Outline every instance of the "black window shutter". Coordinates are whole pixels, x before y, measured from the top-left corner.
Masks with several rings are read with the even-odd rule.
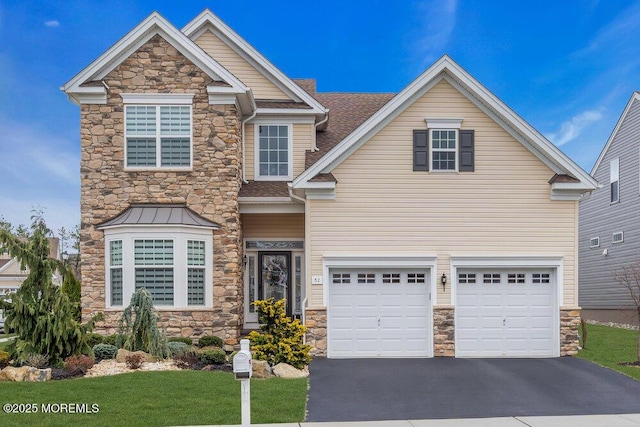
[[[474,172],[474,130],[460,130],[459,133],[460,137],[459,156],[459,168],[458,168],[460,172]]]
[[[428,171],[429,169],[428,130],[419,130],[413,130],[413,171]]]

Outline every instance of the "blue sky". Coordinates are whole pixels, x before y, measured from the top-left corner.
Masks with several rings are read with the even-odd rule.
[[[32,207],[42,207],[51,229],[70,228],[79,223],[79,110],[58,88],[156,9],[179,29],[208,7],[291,78],[317,78],[318,91],[398,92],[445,52],[586,170],[590,170],[633,91],[640,89],[637,79],[640,74],[640,2],[619,0],[527,1],[444,0],[404,1],[223,1],[112,1],[0,1],[0,215],[14,224],[29,224]]]

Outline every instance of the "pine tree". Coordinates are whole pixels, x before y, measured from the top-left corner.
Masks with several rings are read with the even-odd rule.
[[[130,351],[145,351],[159,358],[165,358],[168,354],[168,349],[166,333],[158,328],[157,324],[159,319],[153,306],[152,298],[149,292],[144,288],[139,288],[133,294],[129,305],[124,311],[119,323],[119,330],[116,345]]]
[[[0,308],[5,312],[5,326],[15,332],[17,336],[7,348],[18,361],[24,361],[29,354],[34,353],[48,356],[51,364],[59,364],[68,356],[91,351],[85,339],[86,333],[92,330],[94,323],[102,316],[97,316],[86,324],[82,324],[73,316],[78,308],[78,303],[73,303],[62,289],[53,283],[53,274],[73,275],[61,260],[49,258],[49,237],[51,233],[40,213],[33,212],[31,230],[27,238],[21,238],[0,226],[0,246],[7,250],[11,257],[17,259],[22,269],[28,271],[28,275],[16,293],[10,295],[10,300],[0,301]]]

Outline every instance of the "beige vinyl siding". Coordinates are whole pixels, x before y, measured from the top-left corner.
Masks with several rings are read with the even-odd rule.
[[[519,255],[562,256],[564,260],[564,304],[575,305],[575,226],[577,201],[551,201],[549,180],[554,173],[473,104],[445,81],[441,81],[340,165],[332,171],[338,181],[335,200],[310,200],[311,275],[322,275],[322,255],[340,253],[353,255],[410,253],[437,256],[510,256]],[[462,129],[475,129],[475,173],[412,172],[412,129],[426,129],[425,117],[463,118]],[[450,269],[438,262],[437,278],[446,273],[448,280],[446,293],[438,286],[437,304],[450,304]],[[321,305],[321,292],[311,293],[311,305]]]
[[[248,239],[304,239],[305,233],[305,227],[304,214],[301,213],[297,214],[242,214],[241,218],[243,230],[243,238]]]
[[[252,65],[244,59],[223,41],[210,31],[205,31],[195,42],[213,58],[240,80],[247,86],[251,88],[256,99],[285,100],[292,99],[268,79]]]
[[[292,125],[293,143],[293,177],[295,177],[304,171],[306,151],[312,149],[313,145],[312,139],[315,128],[313,124],[296,123]],[[255,125],[250,122],[245,125],[245,142],[246,180],[255,180]],[[278,123],[282,123],[280,120]]]

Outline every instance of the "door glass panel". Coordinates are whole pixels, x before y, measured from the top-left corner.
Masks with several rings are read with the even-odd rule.
[[[287,297],[287,292],[289,276],[288,265],[288,255],[263,254],[262,259],[262,281],[264,289],[264,299],[274,298],[276,301]]]
[[[248,256],[248,288],[249,294],[249,313],[255,313],[255,307],[253,304],[256,299],[256,283],[255,260],[256,260],[255,256]]]
[[[302,290],[301,292],[302,287],[301,280],[301,269],[302,261],[301,256],[295,256],[295,273],[294,286],[295,296],[294,315],[301,315],[302,310],[301,309],[301,296]]]

